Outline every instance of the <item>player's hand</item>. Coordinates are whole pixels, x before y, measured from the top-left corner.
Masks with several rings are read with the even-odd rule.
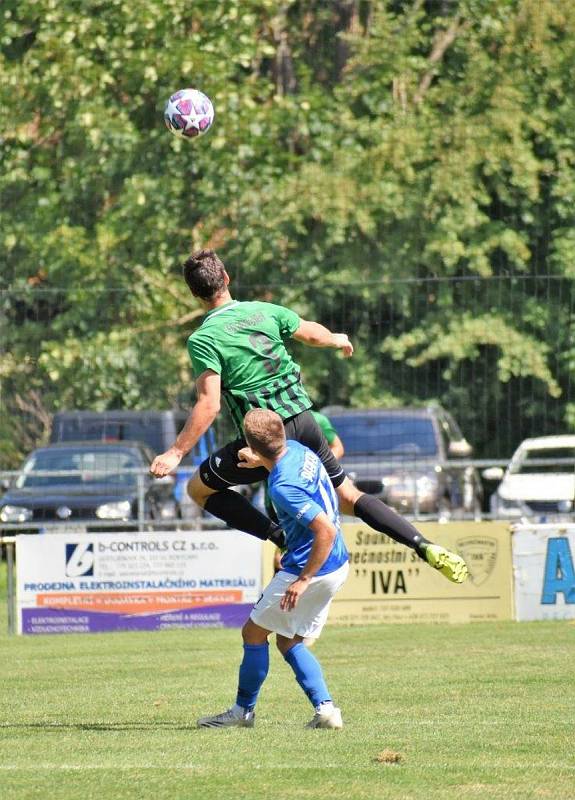
[[[346,334],[340,333],[342,334],[334,334],[334,346],[338,349],[342,350],[344,358],[348,358],[353,355],[354,349],[352,344]]]
[[[159,478],[167,475],[177,468],[183,456],[184,455],[172,448],[164,453],[157,456],[153,461],[149,470],[152,475]]]
[[[238,451],[238,459],[239,457],[238,467],[245,468],[255,468],[263,466],[259,456],[251,450],[251,448],[246,446]]]
[[[280,601],[280,609],[284,611],[290,611],[296,606],[300,596],[305,592],[309,585],[309,579],[305,578],[297,578],[294,582],[290,584]]]

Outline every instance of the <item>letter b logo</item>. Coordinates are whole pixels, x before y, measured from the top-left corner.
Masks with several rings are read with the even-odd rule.
[[[84,543],[80,544],[66,544],[66,576],[70,577],[91,576],[94,574],[94,547],[93,543]]]

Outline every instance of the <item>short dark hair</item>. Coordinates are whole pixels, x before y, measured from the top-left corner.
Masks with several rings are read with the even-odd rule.
[[[225,265],[213,250],[205,249],[192,254],[185,262],[183,266],[183,276],[192,294],[206,300],[211,300],[222,292],[225,288]]]
[[[268,459],[275,459],[286,446],[286,437],[283,421],[278,414],[268,409],[257,408],[248,411],[244,418],[244,431],[247,442],[251,449]]]

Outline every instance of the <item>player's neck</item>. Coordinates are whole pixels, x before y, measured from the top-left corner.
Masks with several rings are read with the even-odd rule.
[[[278,456],[273,459],[267,459],[261,458],[263,464],[266,468],[270,472],[281,459],[285,456],[288,451],[286,446]]]
[[[224,305],[233,301],[233,299],[229,291],[227,290],[215,298],[211,300],[202,301],[202,304],[206,310],[209,311]]]

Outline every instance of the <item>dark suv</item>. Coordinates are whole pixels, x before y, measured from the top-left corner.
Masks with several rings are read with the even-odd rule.
[[[475,469],[462,461],[471,457],[472,450],[455,421],[443,408],[435,406],[424,408],[379,409],[345,409],[334,407],[323,409],[332,422],[345,447],[345,454],[342,460],[344,468],[360,490],[378,496],[397,510],[407,513],[449,515],[453,512],[467,512],[478,516],[481,511],[482,489],[480,479]]]

